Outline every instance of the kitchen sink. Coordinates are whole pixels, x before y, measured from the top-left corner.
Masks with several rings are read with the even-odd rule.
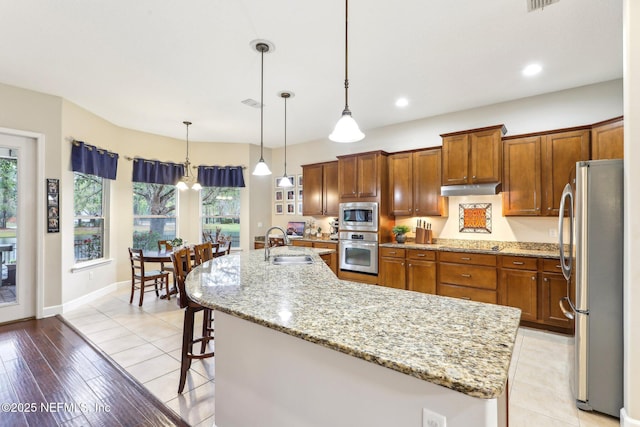
[[[313,264],[313,258],[309,255],[280,255],[274,257],[272,263],[275,265],[290,265],[309,264]]]

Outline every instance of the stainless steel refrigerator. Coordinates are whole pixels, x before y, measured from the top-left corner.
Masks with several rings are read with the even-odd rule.
[[[575,318],[575,357],[573,389],[578,409],[593,410],[619,417],[623,403],[623,160],[580,161],[576,165],[576,183],[574,191],[570,183],[565,187],[560,208],[559,228],[561,264],[566,280],[575,275],[576,290],[575,301],[571,297],[568,283],[567,296],[559,303],[567,317]],[[564,226],[568,222],[570,236],[568,252],[564,248]],[[563,218],[565,206],[569,213],[568,221]]]

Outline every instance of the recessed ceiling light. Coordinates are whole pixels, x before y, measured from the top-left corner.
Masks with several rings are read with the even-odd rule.
[[[542,66],[539,64],[531,64],[527,66],[522,70],[522,74],[525,76],[533,76],[539,74],[542,70]]]
[[[404,107],[408,106],[409,102],[407,98],[400,98],[396,100],[395,105],[398,107]]]

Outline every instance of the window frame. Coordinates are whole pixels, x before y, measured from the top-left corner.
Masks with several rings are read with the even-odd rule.
[[[102,187],[101,208],[102,216],[76,215],[75,203],[76,199],[75,190],[75,182],[77,174],[86,175],[91,175],[81,172],[73,171],[74,182],[74,207],[73,228],[74,266],[71,271],[79,270],[97,264],[102,264],[110,260],[110,241],[109,237],[110,233],[110,180],[105,178],[93,175],[97,178],[101,180]],[[75,250],[75,223],[77,219],[102,219],[102,257],[87,259],[80,260],[76,259]]]
[[[149,186],[150,185],[168,187],[173,187],[175,202],[174,212],[173,216],[163,215],[136,215],[135,210],[135,204],[134,200],[135,194],[132,187],[132,191],[131,195],[132,199],[132,215],[133,219],[132,224],[132,247],[135,247],[135,221],[140,218],[147,219],[160,218],[165,219],[169,218],[174,220],[175,233],[175,237],[180,237],[180,223],[179,219],[180,205],[180,191],[171,184],[161,184],[141,182],[133,182],[134,187],[137,184]],[[152,249],[156,249],[155,245]],[[162,239],[164,235],[159,238]]]
[[[238,232],[237,239],[232,239],[232,249],[239,249],[241,246],[242,225],[241,220],[242,215],[241,213],[242,191],[241,193],[242,187],[204,187],[199,192],[198,198],[199,204],[199,221],[200,237],[205,229],[204,225],[205,218],[237,218]],[[237,202],[239,205],[237,214],[232,216],[228,215],[220,216],[205,216],[203,210],[203,197],[204,191],[211,188],[222,188],[237,191]]]

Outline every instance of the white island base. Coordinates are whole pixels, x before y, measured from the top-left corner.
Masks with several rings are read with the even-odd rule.
[[[357,426],[376,427],[443,427],[423,419],[423,408],[446,417],[446,427],[507,426],[507,392],[495,399],[476,398],[375,364],[215,310],[215,418],[217,427],[321,427]]]

